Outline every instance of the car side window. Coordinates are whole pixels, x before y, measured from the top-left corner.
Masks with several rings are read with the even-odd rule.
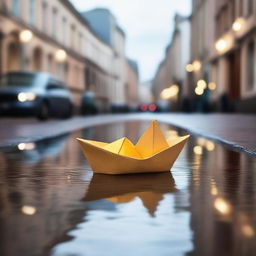
[[[60,83],[58,81],[50,80],[47,86],[48,91],[49,90],[58,89],[62,89],[62,87]]]

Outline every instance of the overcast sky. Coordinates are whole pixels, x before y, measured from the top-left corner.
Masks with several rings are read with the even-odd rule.
[[[170,40],[173,28],[173,19],[175,12],[179,12],[180,14],[187,15],[191,13],[191,0],[71,0],[77,9],[80,11],[88,10],[97,7],[105,7],[111,10],[113,14],[117,17],[118,22],[125,32],[127,37],[126,48],[126,52],[127,56],[138,61],[140,72],[141,81],[149,80],[154,76],[157,67],[164,55],[164,51],[167,44]]]

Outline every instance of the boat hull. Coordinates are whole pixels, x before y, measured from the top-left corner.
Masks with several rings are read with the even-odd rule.
[[[123,174],[146,173],[150,173],[170,171],[171,168],[179,155],[185,144],[189,136],[183,136],[178,143],[150,157],[143,159],[139,159],[125,156],[113,153],[103,149],[97,145],[92,144],[91,141],[87,140],[78,139],[83,152],[88,161],[92,168],[95,173],[108,174]]]

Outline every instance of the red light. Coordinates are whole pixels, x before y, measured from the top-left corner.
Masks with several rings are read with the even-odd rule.
[[[150,104],[149,109],[152,113],[153,112],[156,110],[156,105],[154,104]]]
[[[140,108],[142,112],[143,111],[147,111],[147,105],[143,104],[142,104]]]

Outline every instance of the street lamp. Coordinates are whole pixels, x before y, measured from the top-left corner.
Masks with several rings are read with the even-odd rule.
[[[216,87],[216,83],[212,82],[211,81],[208,85],[208,89],[211,90],[215,90],[217,86]]]
[[[66,50],[65,52],[63,49],[58,49],[55,53],[55,58],[57,62],[64,62],[66,60],[67,56]]]
[[[179,86],[174,84],[175,85],[173,85],[168,88],[164,89],[161,93],[161,95],[160,95],[162,99],[167,100],[173,98],[174,98],[178,95],[179,91]]]
[[[242,28],[245,22],[244,18],[242,17],[238,17],[240,18],[237,18],[234,22],[232,26],[232,28],[235,32],[239,32]]]
[[[204,89],[200,87],[196,87],[195,90],[196,95],[200,95],[199,96],[203,94],[204,93]]]
[[[30,30],[24,29],[26,30],[22,30],[19,34],[19,39],[21,43],[21,57],[20,62],[21,60],[20,66],[21,64],[21,69],[24,70],[27,68],[27,65],[29,61],[28,56],[27,58],[28,52],[27,54],[28,48],[27,50],[27,45],[33,38],[33,34]]]
[[[27,43],[31,41],[33,37],[33,33],[29,30],[22,30],[19,34],[19,40],[23,43]]]
[[[194,71],[194,67],[193,64],[187,64],[186,67],[186,71],[189,72],[193,72]]]
[[[199,88],[206,89],[207,85],[206,81],[201,79],[199,81],[198,79],[197,85]]]
[[[225,49],[226,51],[228,44],[227,46],[227,41],[224,39],[220,39],[215,43],[215,47],[218,52],[221,53],[225,52]]]
[[[202,65],[200,61],[198,60],[194,60],[192,64],[193,66],[194,71],[199,71],[200,70]]]

